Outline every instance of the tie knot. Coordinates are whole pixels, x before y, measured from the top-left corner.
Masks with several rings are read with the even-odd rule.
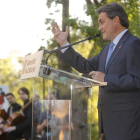
[[[115,44],[112,42],[111,41],[110,45],[111,50]]]

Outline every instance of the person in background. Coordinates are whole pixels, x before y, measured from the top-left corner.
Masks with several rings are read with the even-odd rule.
[[[21,104],[20,106],[17,102],[16,104],[15,98],[13,93],[8,93],[4,96],[6,96],[6,98],[8,101],[10,105],[6,114],[7,118],[8,119],[11,114],[15,112],[20,110],[21,108]],[[7,137],[8,140],[14,140],[18,137],[15,133],[14,135],[12,134],[10,133],[12,132],[7,132],[9,133],[6,133]],[[4,124],[6,124],[6,122],[5,122],[1,124],[0,123],[0,128],[3,128]]]
[[[22,133],[22,137],[26,140],[30,140],[31,138],[32,121],[32,104],[29,104],[25,109],[23,112],[23,115],[24,113],[26,119],[25,120],[25,121],[15,126],[13,126],[9,127],[8,132],[15,131],[17,132],[15,133]],[[18,91],[20,99],[23,101],[24,105],[25,106],[29,101],[30,103],[29,96],[29,90],[27,88],[23,87],[18,90]]]
[[[13,112],[18,111],[21,109],[21,104],[20,106],[17,102],[16,104],[15,98],[13,93],[8,93],[4,96],[6,96],[6,98],[8,101],[10,105],[7,112],[7,120],[8,118]]]
[[[55,103],[55,98],[53,94],[48,94],[46,97],[46,110],[43,111],[40,115],[39,124],[38,122],[37,129],[38,133],[41,133],[41,138],[42,136],[41,140],[53,140],[51,139],[55,140],[59,140],[59,136],[61,128],[60,129],[61,125],[61,121],[60,119],[55,116],[57,115],[53,115],[52,112],[53,107],[52,102],[53,100]]]

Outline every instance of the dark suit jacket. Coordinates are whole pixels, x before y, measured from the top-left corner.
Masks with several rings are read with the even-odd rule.
[[[21,135],[18,133],[17,135],[16,131],[12,131],[7,133],[6,132],[7,138],[7,140],[16,140],[17,137]],[[13,108],[12,109],[12,113],[13,113],[20,110],[21,109],[21,105],[20,105],[16,103],[15,102],[12,106]],[[11,105],[8,109],[7,114],[7,120],[9,117]]]
[[[66,52],[61,54],[60,57],[69,64],[80,72],[83,73],[88,73],[91,71],[99,71],[105,73],[105,77],[104,81],[107,82],[107,86],[101,87],[100,86],[98,102],[99,122],[99,136],[101,136],[102,130],[102,125],[107,140],[130,140],[140,138],[140,39],[136,38],[135,36],[131,35],[128,30],[119,41],[108,62],[106,69],[105,68],[105,64],[108,52],[109,44],[106,45],[98,55],[92,58],[87,60],[79,54],[75,52],[73,48],[69,48]]]
[[[23,112],[26,118],[26,120],[22,123],[21,123],[16,126],[16,130],[20,132],[23,132],[24,138],[27,140],[31,139],[31,135],[32,121],[32,103],[26,108],[25,109]],[[31,100],[26,100],[24,103],[24,107],[29,101]]]
[[[20,105],[16,103],[14,103],[14,104],[9,107],[7,113],[7,119],[9,116],[11,106],[14,107],[12,109],[12,113],[20,110],[21,109],[21,105]]]

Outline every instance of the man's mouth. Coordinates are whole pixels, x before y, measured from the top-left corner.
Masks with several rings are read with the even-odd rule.
[[[103,34],[102,35],[106,32],[105,31],[101,33]]]

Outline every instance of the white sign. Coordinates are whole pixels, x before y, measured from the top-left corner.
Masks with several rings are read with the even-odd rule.
[[[40,68],[40,66],[44,50],[40,50],[42,51],[37,52],[34,54],[26,56],[24,59],[23,69],[21,74],[21,78],[19,79],[26,79],[36,77],[38,77],[39,72]]]

